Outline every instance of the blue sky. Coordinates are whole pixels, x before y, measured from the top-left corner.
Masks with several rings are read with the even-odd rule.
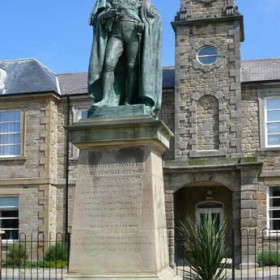
[[[95,0],[2,0],[1,6],[0,33],[0,60],[7,60],[32,57],[36,58],[44,63],[52,70],[57,73],[79,72],[87,70],[92,38],[92,29],[88,24],[88,17]],[[245,19],[245,41],[242,46],[242,59],[255,59],[280,57],[280,23],[279,18],[280,4],[280,0],[236,0],[238,6]],[[153,0],[154,4],[158,7],[162,15],[164,24],[163,28],[164,32],[163,37],[163,65],[174,65],[174,33],[170,24],[179,8],[179,0]]]

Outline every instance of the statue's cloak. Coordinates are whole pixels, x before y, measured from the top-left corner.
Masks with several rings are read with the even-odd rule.
[[[159,13],[153,4],[148,0],[142,0],[142,5],[140,15],[141,20],[145,27],[142,35],[141,42],[140,58],[139,81],[138,91],[135,93],[134,104],[144,104],[151,107],[155,115],[158,115],[161,107],[162,95],[162,72],[161,59],[162,25]],[[101,20],[102,14],[106,12],[111,6],[109,0],[97,0],[92,12],[90,21],[94,28],[94,36],[89,68],[88,85],[89,95],[97,102],[101,101],[103,97],[102,86],[102,75],[104,67],[106,49],[110,33]],[[125,75],[125,65],[123,61],[123,57],[122,56],[115,71],[115,79],[114,90],[116,95],[124,96],[125,90],[125,85],[124,81]],[[121,96],[119,100],[123,100]]]

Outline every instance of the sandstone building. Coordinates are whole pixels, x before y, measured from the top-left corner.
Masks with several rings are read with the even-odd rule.
[[[229,220],[229,231],[270,229],[270,238],[280,230],[280,59],[240,61],[240,45],[244,39],[243,18],[239,13],[233,0],[181,0],[181,8],[173,23],[176,39],[176,58],[175,67],[164,68],[162,119],[175,134],[170,150],[166,152],[164,170],[166,197],[166,210],[171,262],[173,262],[175,241],[175,226],[186,214],[196,216],[198,221],[209,215]],[[24,59],[0,62],[0,227],[6,231],[5,239],[18,239],[18,232],[53,234],[71,229],[72,205],[74,196],[77,160],[79,151],[69,143],[65,126],[86,117],[86,111],[91,102],[87,94],[87,73],[56,74],[35,59]]]

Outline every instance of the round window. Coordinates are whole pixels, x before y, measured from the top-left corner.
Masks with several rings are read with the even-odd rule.
[[[200,63],[204,65],[210,65],[215,63],[218,57],[218,52],[216,48],[210,46],[207,46],[203,47],[198,51],[197,58]]]

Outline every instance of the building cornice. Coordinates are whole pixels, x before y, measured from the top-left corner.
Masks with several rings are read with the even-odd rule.
[[[50,91],[44,91],[42,92],[20,93],[10,94],[6,94],[0,95],[0,99],[1,101],[5,101],[5,99],[11,100],[12,99],[20,99],[18,100],[26,99],[30,99],[30,98],[34,99],[34,96],[38,96],[40,98],[47,98],[51,97],[57,100],[60,100],[61,96],[58,93]]]
[[[242,15],[238,15],[240,16],[221,17],[217,18],[208,18],[189,20],[176,20],[170,23],[175,31],[177,27],[187,26],[200,25],[204,25],[210,23],[222,23],[227,22],[238,21],[240,24],[241,29],[240,27],[241,34],[240,39],[242,43],[245,39],[244,24],[244,20]]]

